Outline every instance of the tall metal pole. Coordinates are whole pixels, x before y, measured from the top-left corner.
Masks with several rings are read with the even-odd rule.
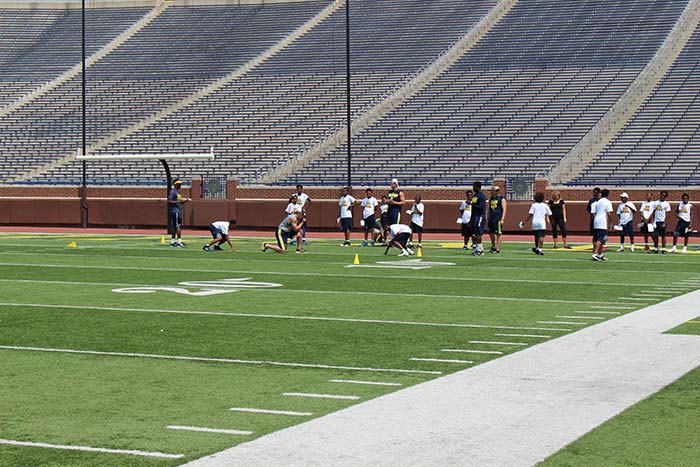
[[[350,38],[350,0],[346,0],[346,6],[345,10],[346,16],[346,81],[347,113],[346,117],[347,121],[347,186],[351,188],[352,182],[352,176],[351,163],[352,159],[351,140],[352,136],[351,125],[351,87]]]
[[[86,0],[82,0],[81,17],[82,21],[82,37],[81,41],[82,49],[82,123],[82,154],[87,156],[87,130],[86,125],[87,121],[86,114],[86,23],[85,18],[86,4]],[[81,226],[85,229],[88,225],[87,187],[86,161],[82,160],[82,167],[81,203]]]

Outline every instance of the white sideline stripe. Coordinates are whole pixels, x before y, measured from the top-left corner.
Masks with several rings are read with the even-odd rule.
[[[562,315],[560,316],[556,316],[556,318],[571,319],[588,319],[599,320],[603,320],[608,319],[604,317],[584,316],[566,316]]]
[[[179,459],[185,456],[182,454],[170,454],[158,452],[153,452],[133,450],[112,449],[75,445],[61,445],[36,442],[18,441],[14,440],[0,439],[0,445],[6,445],[30,447],[35,447],[55,449],[105,453],[131,455],[147,457],[151,457],[173,459]]]
[[[243,408],[235,407],[229,409],[230,411],[251,413],[264,414],[288,415],[291,416],[311,416],[314,414],[311,412],[297,412],[293,411],[273,410],[265,409],[247,408]]]
[[[486,351],[482,350],[460,349],[441,349],[441,352],[447,352],[464,353],[485,354],[502,355],[503,353],[504,352],[498,351]]]
[[[634,297],[619,297],[618,300],[638,301],[659,301],[659,298],[652,298]]]
[[[323,394],[309,393],[303,393],[289,392],[281,394],[284,396],[298,397],[321,398],[328,399],[351,400],[358,400],[362,398],[360,396],[348,395]]]
[[[589,323],[577,322],[557,321],[538,321],[538,323],[547,324],[557,324],[576,325],[586,325]]]
[[[204,427],[182,426],[171,425],[166,427],[167,429],[176,430],[190,431],[199,432],[216,433],[236,435],[250,435],[255,432],[249,431],[234,430],[226,429],[208,428]]]
[[[624,306],[605,306],[591,305],[591,308],[600,309],[617,309],[630,310],[634,310],[635,308],[636,307]]]
[[[0,306],[70,309],[108,311],[140,312],[174,314],[187,314],[196,315],[259,318],[326,321],[349,322],[376,324],[388,324],[417,326],[450,327],[487,329],[500,329],[550,331],[571,331],[571,329],[506,326],[473,324],[416,322],[408,321],[376,320],[366,319],[302,316],[283,315],[240,313],[193,311],[154,309],[86,306],[78,305],[34,304],[0,302]]]
[[[502,337],[520,337],[539,338],[543,338],[547,339],[552,337],[548,335],[543,335],[521,334],[514,334],[500,333],[496,333],[495,336]]]
[[[447,363],[458,363],[471,364],[475,362],[467,360],[449,359],[427,358],[411,357],[413,358],[409,358],[409,360],[414,361],[428,362]]]
[[[574,313],[591,314],[601,314],[616,315],[620,315],[621,313],[622,312],[614,311],[601,311],[589,310],[586,310],[582,311],[573,311]]]
[[[402,386],[402,383],[381,382],[371,381],[347,380],[337,379],[332,379],[328,382],[337,383],[357,384],[366,385],[389,386]]]
[[[632,293],[631,296],[647,297],[648,296],[665,298],[670,296],[675,295],[675,293],[669,292],[653,292],[649,293]]]
[[[501,345],[522,346],[526,346],[530,345],[528,343],[516,342],[491,341],[478,341],[472,340],[468,342],[471,344],[480,344]],[[579,324],[577,323],[571,323],[574,324]]]
[[[231,359],[183,356],[135,353],[92,351],[82,350],[28,347],[22,346],[0,346],[0,349],[11,350],[20,350],[60,353],[129,357],[173,360],[196,361],[259,365],[264,365],[307,368],[334,369],[357,371],[407,373],[426,374],[443,374],[438,371],[432,371],[401,369],[390,369],[357,367],[284,362]]]

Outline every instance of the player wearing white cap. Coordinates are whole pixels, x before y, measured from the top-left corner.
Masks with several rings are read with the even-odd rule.
[[[387,198],[388,212],[387,211],[389,225],[397,224],[400,223],[400,218],[401,210],[405,202],[405,195],[402,190],[399,189],[399,184],[397,179],[393,178],[390,183],[390,189],[387,194]]]
[[[676,244],[677,246],[678,237],[683,236],[684,240],[684,245],[682,249],[683,254],[687,252],[687,247],[689,239],[690,228],[692,220],[692,205],[689,201],[689,193],[683,193],[681,202],[676,209],[675,214],[678,219],[677,225],[673,234],[673,246],[670,252],[673,253],[677,253]]]
[[[634,233],[634,214],[637,210],[633,202],[629,201],[629,195],[625,192],[620,194],[621,202],[618,206],[616,213],[619,217],[620,233],[620,246],[617,251],[622,253],[624,250],[625,240],[626,236],[629,237],[631,246],[629,251],[634,252],[635,250]]]

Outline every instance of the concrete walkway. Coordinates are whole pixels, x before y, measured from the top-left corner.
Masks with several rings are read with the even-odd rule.
[[[661,333],[699,315],[700,290],[454,374],[396,392],[263,437],[187,464],[191,467],[234,466],[464,466],[527,466],[539,462],[635,403],[660,390],[700,364],[700,336],[665,335]]]

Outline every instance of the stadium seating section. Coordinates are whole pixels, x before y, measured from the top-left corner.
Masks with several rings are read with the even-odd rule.
[[[207,152],[213,145],[217,158],[213,161],[172,162],[176,174],[186,179],[198,177],[238,177],[246,184],[299,154],[346,125],[345,9],[344,4],[294,42],[233,79],[231,74],[269,49],[325,9],[338,5],[330,0],[218,5],[171,4],[86,71],[87,144],[95,145],[94,154],[146,154]],[[474,179],[531,178],[555,165],[605,114],[653,57],[688,4],[677,0],[522,0],[457,62],[352,139],[353,184],[385,184],[388,176],[399,176],[404,184],[453,185]],[[3,108],[81,62],[80,9],[5,8],[0,5],[0,183],[78,184],[82,175],[82,164],[71,157],[81,145],[81,73],[16,109],[3,113]],[[353,0],[350,5],[351,25],[352,114],[355,119],[432,64],[494,7],[497,0]],[[676,63],[629,123],[572,184],[696,184],[700,177],[700,141],[696,103],[700,82],[695,70],[700,62],[700,34],[697,30]],[[111,7],[86,10],[87,55],[92,55],[152,11],[151,7]],[[89,162],[87,174],[89,184],[161,184],[162,172],[156,161]],[[274,183],[344,184],[347,148],[342,143]],[[220,80],[222,85],[204,95],[196,94]]]

